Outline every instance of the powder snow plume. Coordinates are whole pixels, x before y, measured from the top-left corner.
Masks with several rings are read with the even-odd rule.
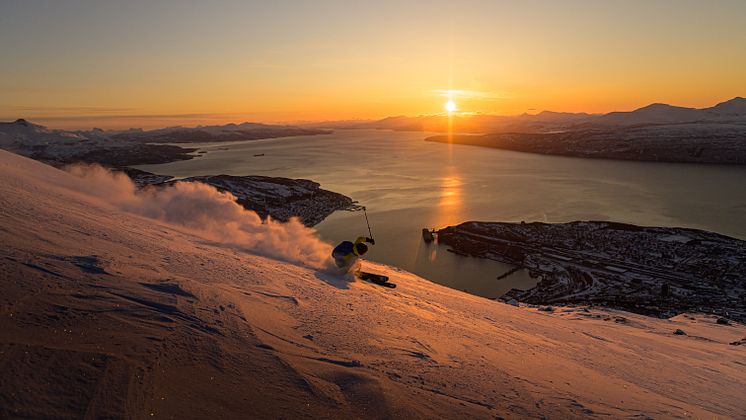
[[[257,254],[326,271],[334,270],[330,255],[332,247],[318,238],[314,230],[306,227],[296,219],[281,223],[269,219],[263,222],[256,213],[245,209],[236,202],[232,194],[219,191],[212,186],[196,182],[178,182],[169,187],[138,190],[126,174],[113,173],[97,165],[77,165],[68,167],[67,171],[79,178],[81,182],[74,185],[67,183],[67,187],[100,199],[125,211],[184,227],[199,236],[214,242],[236,247]]]

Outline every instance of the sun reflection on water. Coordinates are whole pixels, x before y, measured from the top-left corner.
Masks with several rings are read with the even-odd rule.
[[[445,226],[449,224],[459,223],[462,216],[463,204],[462,190],[463,184],[461,176],[459,175],[455,166],[450,165],[446,166],[444,175],[441,179],[439,187],[440,192],[438,204],[438,216],[436,222],[436,226],[441,227]]]

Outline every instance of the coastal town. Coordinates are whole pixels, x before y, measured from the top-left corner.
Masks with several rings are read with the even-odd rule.
[[[588,304],[624,309],[632,312],[663,317],[670,317],[685,312],[711,313],[742,322],[746,319],[746,242],[714,233],[694,229],[638,226],[620,223],[596,221],[565,223],[503,223],[469,222],[439,230],[437,234],[439,243],[450,246],[455,252],[476,257],[492,259],[528,269],[531,275],[539,279],[538,285],[528,290],[511,290],[500,299],[536,304]]]

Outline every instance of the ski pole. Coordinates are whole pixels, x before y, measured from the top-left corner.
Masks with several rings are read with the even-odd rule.
[[[366,221],[367,226],[369,231],[370,237],[372,240],[373,238],[373,237],[369,223],[367,215],[366,207],[364,205],[363,208]]]

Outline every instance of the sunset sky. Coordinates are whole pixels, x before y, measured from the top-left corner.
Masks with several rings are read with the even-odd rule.
[[[746,93],[746,1],[412,1],[278,1],[266,2],[230,1],[0,1],[0,121],[22,117],[54,127],[71,128],[184,125],[246,121],[280,122],[351,119],[441,113],[450,89],[459,111],[498,114],[513,114],[545,110],[601,112],[630,110],[656,101],[702,108]]]

